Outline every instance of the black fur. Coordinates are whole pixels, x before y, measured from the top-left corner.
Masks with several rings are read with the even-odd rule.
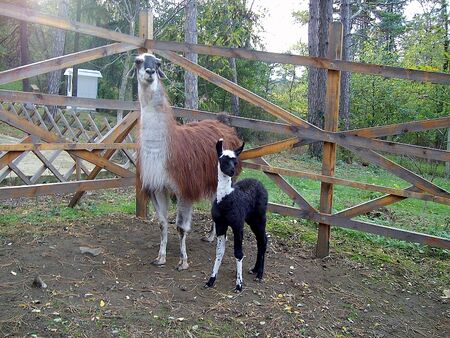
[[[258,250],[256,263],[251,272],[256,274],[256,279],[261,280],[263,276],[264,268],[264,261],[267,244],[267,237],[265,229],[266,223],[266,215],[268,200],[268,193],[262,183],[254,179],[244,179],[233,185],[234,190],[217,202],[217,198],[214,200],[211,211],[212,217],[215,223],[217,236],[226,236],[227,229],[231,226],[234,236],[234,257],[240,261],[243,257],[242,243],[243,239],[244,221],[248,224],[256,237]],[[221,172],[231,177],[238,159],[223,155],[222,144],[220,139],[216,146]],[[217,277],[211,277],[206,286],[212,287]],[[236,157],[242,152],[244,144],[241,147],[235,150]],[[242,285],[236,285],[236,291],[242,291]]]

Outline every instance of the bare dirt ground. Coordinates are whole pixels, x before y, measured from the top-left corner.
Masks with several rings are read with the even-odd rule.
[[[419,287],[405,272],[391,268],[374,269],[354,262],[345,256],[334,254],[326,260],[314,260],[311,246],[292,246],[272,235],[266,259],[266,274],[263,283],[254,282],[249,274],[244,276],[244,291],[238,295],[233,292],[235,264],[232,255],[232,238],[228,239],[227,250],[214,290],[203,288],[212,267],[215,245],[199,240],[210,226],[209,214],[196,212],[193,231],[187,239],[190,270],[179,272],[174,269],[178,261],[178,240],[174,226],[170,229],[167,264],[163,268],[149,264],[157,254],[159,242],[159,229],[156,222],[144,222],[126,214],[121,214],[83,219],[62,224],[52,223],[42,225],[42,232],[19,233],[0,239],[0,335],[11,337],[68,337],[142,337],[146,336],[179,337],[379,337],[448,337],[450,324],[449,305],[433,287]],[[249,269],[255,259],[255,242],[248,227],[246,231],[244,268]],[[103,252],[97,256],[80,253],[80,246],[101,248]],[[38,274],[47,285],[46,290],[32,287],[33,280]]]

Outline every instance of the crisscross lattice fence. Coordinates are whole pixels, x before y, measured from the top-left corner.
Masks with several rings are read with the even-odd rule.
[[[380,152],[417,157],[450,163],[450,152],[442,150],[383,140],[379,137],[450,127],[450,117],[410,122],[341,132],[337,131],[341,71],[345,71],[450,85],[450,75],[446,74],[342,61],[342,25],[334,22],[330,27],[330,43],[327,58],[280,54],[241,49],[152,40],[152,16],[147,12],[142,12],[140,18],[140,35],[136,37],[77,22],[71,22],[4,3],[1,15],[117,41],[112,44],[0,72],[0,84],[14,81],[96,59],[101,57],[134,49],[145,50],[149,49],[175,64],[194,73],[238,97],[260,107],[270,114],[278,118],[280,123],[229,116],[233,126],[277,133],[289,137],[284,140],[245,151],[242,155],[245,167],[262,171],[295,203],[296,207],[270,203],[270,210],[285,215],[306,218],[319,223],[317,253],[321,258],[329,252],[330,225],[333,225],[443,248],[450,248],[450,239],[375,224],[353,219],[376,209],[409,198],[450,205],[450,194],[444,189],[383,156]],[[20,130],[26,134],[20,143],[0,145],[0,179],[13,171],[25,185],[0,188],[0,199],[56,193],[75,193],[69,205],[74,206],[86,190],[136,185],[136,215],[146,217],[147,202],[140,189],[139,175],[130,170],[135,163],[135,144],[130,134],[139,122],[139,106],[137,102],[75,98],[53,95],[15,92],[1,90],[0,97],[4,107],[0,111],[0,121]],[[327,85],[325,127],[321,129],[230,81],[186,59],[174,52],[188,52],[269,62],[284,63],[327,69]],[[358,182],[334,177],[337,145],[350,150],[365,161],[377,165],[411,184],[408,188],[402,189]],[[324,142],[322,169],[320,174],[273,167],[262,156],[275,153],[313,142]],[[333,186],[337,184],[387,194],[332,214]],[[320,207],[315,209],[283,176],[303,177],[321,182]],[[123,121],[111,126],[109,121],[102,121],[88,113],[78,113],[62,108],[66,106],[129,110]],[[27,152],[32,152],[43,165],[30,177],[23,173],[18,166]],[[217,118],[216,114],[202,111],[174,108],[176,115],[196,119]],[[52,162],[62,152],[67,153],[74,163],[64,172],[59,171]],[[38,180],[47,169],[60,183],[38,184]],[[96,179],[102,169],[114,174],[116,178]],[[48,111],[48,105],[59,107],[53,117]],[[42,151],[53,151],[48,155],[43,155]],[[123,155],[113,157],[118,151]],[[77,179],[68,181],[74,175]]]

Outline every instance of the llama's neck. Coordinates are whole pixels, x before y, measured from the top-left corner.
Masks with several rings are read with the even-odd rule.
[[[228,195],[234,191],[234,188],[232,188],[232,181],[230,176],[224,174],[220,169],[220,163],[218,166],[218,182],[216,198],[217,198],[217,203],[220,203],[223,198]]]
[[[140,149],[139,154],[142,168],[141,171],[141,178],[145,187],[152,190],[158,190],[173,185],[170,178],[167,173],[167,167],[166,165],[170,150],[170,137],[171,133],[175,128],[176,123],[172,115],[171,108],[162,84],[157,78],[151,85],[139,83],[138,89],[141,108],[140,139]]]
[[[163,86],[158,79],[155,79],[152,84],[144,85],[139,84],[138,88],[140,105],[141,107],[141,142],[150,142],[159,143],[166,140],[172,127],[175,123],[167,96]]]

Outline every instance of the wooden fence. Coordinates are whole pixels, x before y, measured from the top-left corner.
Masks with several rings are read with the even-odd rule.
[[[450,152],[442,150],[383,140],[379,137],[450,127],[450,117],[410,122],[341,132],[337,131],[341,72],[345,71],[450,85],[450,75],[447,74],[352,62],[340,60],[342,53],[342,27],[340,23],[332,23],[330,27],[330,42],[327,58],[271,53],[251,50],[152,40],[152,15],[146,11],[141,12],[139,36],[132,36],[77,22],[72,22],[8,4],[2,4],[2,15],[16,19],[117,41],[112,44],[35,63],[0,72],[0,85],[122,52],[137,49],[141,52],[149,50],[237,96],[263,109],[281,121],[273,122],[230,116],[230,123],[237,127],[277,133],[286,136],[284,140],[245,151],[242,155],[245,167],[262,171],[284,192],[292,199],[296,207],[270,203],[270,210],[279,214],[309,219],[319,223],[317,247],[317,256],[323,257],[329,254],[330,229],[332,225],[413,242],[449,249],[450,239],[375,224],[353,219],[379,208],[410,198],[450,205],[450,194],[444,189],[383,156],[379,152],[413,156],[430,160],[450,162]],[[25,185],[0,188],[0,199],[35,196],[54,193],[75,193],[69,205],[74,206],[87,190],[121,187],[136,184],[136,215],[146,217],[147,202],[140,189],[139,168],[134,172],[130,169],[135,163],[135,144],[130,135],[139,122],[139,103],[113,100],[76,98],[36,93],[28,93],[0,90],[0,101],[4,103],[0,113],[0,121],[19,129],[27,135],[17,144],[1,144],[0,181],[11,172],[15,173]],[[175,53],[187,52],[277,63],[285,63],[326,69],[328,74],[326,99],[325,128],[321,129],[234,83]],[[367,162],[377,165],[411,184],[408,188],[402,189],[358,182],[334,177],[337,145],[346,148]],[[263,156],[318,141],[324,142],[324,148],[321,174],[278,168],[270,165]],[[387,194],[381,197],[351,207],[336,213],[332,213],[333,188],[335,184]],[[302,177],[322,182],[319,210],[309,203],[283,176]],[[107,121],[96,121],[90,113],[81,114],[62,108],[69,106],[130,111],[123,120],[113,126]],[[43,164],[31,178],[22,173],[18,165],[27,152],[32,152]],[[217,118],[216,113],[178,108],[173,108],[176,115],[200,120]],[[66,173],[59,172],[51,162],[61,152],[67,153],[75,161]],[[49,170],[59,182],[46,184],[36,184],[45,170]],[[111,179],[96,179],[102,169],[116,175]],[[54,118],[48,111],[48,105],[59,107]],[[54,151],[49,157],[43,156],[42,151]],[[67,182],[75,174],[78,180]],[[85,179],[80,180],[81,172],[85,173]],[[114,156],[119,151],[123,156]]]

